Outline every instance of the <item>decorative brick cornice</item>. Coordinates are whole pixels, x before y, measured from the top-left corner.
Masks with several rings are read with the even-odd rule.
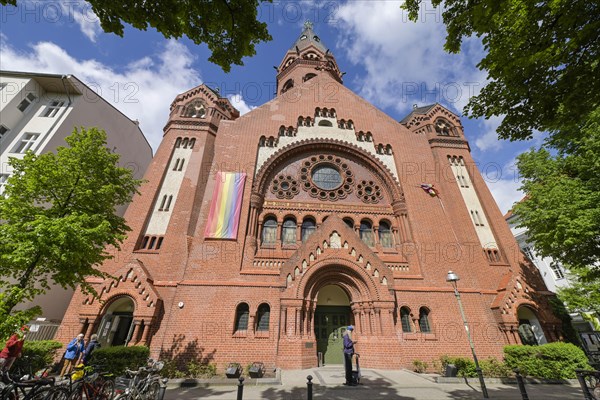
[[[432,148],[435,147],[456,148],[465,149],[470,151],[470,147],[467,141],[462,139],[445,137],[446,138],[433,138],[428,141]]]

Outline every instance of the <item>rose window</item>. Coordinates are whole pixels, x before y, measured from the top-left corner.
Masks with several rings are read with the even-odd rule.
[[[288,175],[279,175],[272,181],[271,188],[271,192],[275,194],[278,198],[283,199],[290,199],[294,197],[299,192],[298,183],[292,176]]]
[[[377,203],[383,198],[382,194],[381,187],[373,181],[369,181],[363,180],[357,185],[357,195],[363,202],[368,203]]]
[[[351,193],[354,182],[353,174],[346,162],[340,158],[332,155],[319,155],[303,161],[300,172],[300,180],[303,189],[308,192],[310,196],[322,200],[336,201],[347,197],[348,193]]]

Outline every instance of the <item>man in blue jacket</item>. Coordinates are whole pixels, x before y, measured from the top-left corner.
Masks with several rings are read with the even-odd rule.
[[[343,336],[344,355],[345,373],[346,382],[343,384],[350,386],[356,386],[357,384],[352,377],[352,357],[354,353],[354,346],[355,342],[351,339],[351,334],[355,328],[351,325],[347,327],[346,331]]]
[[[61,379],[65,374],[69,374],[74,363],[76,363],[79,357],[84,350],[84,334],[80,334],[70,342],[67,346],[66,351],[64,355],[64,364],[60,374]]]

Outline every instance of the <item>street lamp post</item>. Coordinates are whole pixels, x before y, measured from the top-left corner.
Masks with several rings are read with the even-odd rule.
[[[470,332],[462,304],[461,298],[457,286],[457,282],[459,279],[458,275],[452,271],[449,271],[447,275],[446,281],[451,283],[454,289],[454,293],[458,302],[459,307],[464,326],[469,342],[472,354],[476,369],[479,379],[482,392],[484,398],[489,398],[483,375],[482,370],[480,367],[476,354],[473,341]]]

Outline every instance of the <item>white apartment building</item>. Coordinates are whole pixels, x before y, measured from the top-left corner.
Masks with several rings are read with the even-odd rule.
[[[121,155],[120,165],[133,169],[136,178],[141,179],[152,158],[152,149],[140,129],[137,122],[130,119],[73,75],[63,75],[4,71],[0,71],[0,193],[3,193],[5,183],[11,173],[8,161],[10,157],[22,157],[29,149],[38,154],[53,151],[59,146],[66,145],[64,139],[72,133],[75,127],[96,127],[104,129],[107,134],[107,146]],[[43,309],[43,317],[48,321],[60,321],[64,315],[73,291],[57,287],[25,306],[41,305]],[[116,211],[121,215],[125,213],[126,206]]]

